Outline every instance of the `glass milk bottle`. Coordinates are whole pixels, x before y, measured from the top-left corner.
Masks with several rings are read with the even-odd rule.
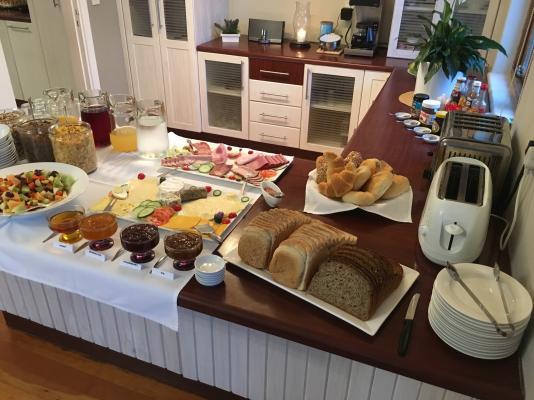
[[[135,98],[133,96],[125,94],[110,94],[109,97],[110,108],[115,126],[110,135],[111,142],[113,149],[118,152],[135,152],[137,149],[136,126],[136,112],[137,114]]]
[[[168,133],[165,115],[165,110],[163,101],[155,99],[148,99],[144,100],[138,100],[137,105],[138,112],[137,119],[137,148],[142,158],[160,158],[166,155],[169,145]]]
[[[91,89],[79,93],[81,116],[82,121],[86,122],[90,125],[93,132],[94,139],[96,147],[104,147],[110,145],[110,133],[112,129],[112,123],[108,105],[107,94],[99,89]]]

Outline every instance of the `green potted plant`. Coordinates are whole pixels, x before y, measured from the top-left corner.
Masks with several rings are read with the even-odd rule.
[[[239,19],[224,19],[224,26],[218,23],[214,24],[216,28],[220,30],[223,43],[224,42],[239,42],[239,38],[240,36],[238,27]]]
[[[449,95],[455,82],[456,77],[460,74],[465,74],[469,71],[476,71],[483,73],[486,66],[486,59],[481,55],[480,51],[495,49],[506,55],[505,49],[498,42],[483,36],[477,36],[471,35],[470,29],[459,20],[454,17],[454,10],[461,2],[454,0],[451,5],[448,1],[444,1],[444,7],[443,12],[437,12],[440,16],[440,20],[434,24],[430,19],[423,16],[417,16],[423,21],[423,25],[426,35],[419,35],[416,47],[419,53],[415,60],[409,64],[408,72],[416,76],[416,84],[415,93],[425,93],[436,99],[442,94]]]

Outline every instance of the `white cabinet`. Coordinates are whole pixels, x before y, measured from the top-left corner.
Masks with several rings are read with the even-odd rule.
[[[221,54],[199,52],[198,57],[202,118],[202,131],[206,132],[244,139],[249,139],[248,130],[248,58]]]
[[[362,121],[375,99],[378,95],[382,89],[388,79],[390,74],[386,72],[372,71],[365,71],[361,97],[361,101],[359,111],[359,115],[358,124]]]
[[[454,2],[451,0],[395,0],[394,12],[391,26],[387,57],[392,57],[413,59],[417,56],[418,52],[414,51],[413,40],[417,39],[418,35],[426,35],[423,26],[423,21],[417,16],[423,16],[433,20],[435,22],[439,19],[439,15],[436,11],[443,11],[444,1]],[[500,0],[469,0],[458,6],[455,11],[455,16],[469,27],[473,35],[480,35],[491,36],[495,21]]]
[[[199,29],[199,25],[213,26],[213,22],[220,20],[225,16],[227,8],[227,0],[121,0],[131,82],[135,97],[140,98],[157,98],[164,99],[167,107],[167,122],[169,127],[193,131],[201,131],[201,124],[198,73],[196,45],[211,39],[214,31]]]
[[[346,145],[358,123],[359,109],[364,76],[364,70],[349,69],[311,65],[305,65],[304,90],[305,94],[303,103],[300,148],[321,152],[327,150],[338,151]]]

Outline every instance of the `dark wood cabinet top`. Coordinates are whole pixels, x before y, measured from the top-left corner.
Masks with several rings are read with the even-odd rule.
[[[1,9],[0,7],[0,20],[14,21],[19,22],[25,22],[30,23],[31,21],[30,15],[28,11],[22,11],[15,9]]]
[[[466,356],[449,347],[436,336],[429,324],[427,314],[434,279],[441,268],[427,260],[422,253],[418,244],[417,229],[430,183],[422,177],[424,169],[429,167],[436,147],[417,139],[389,114],[409,109],[397,100],[400,94],[413,89],[415,80],[402,68],[393,67],[391,76],[343,151],[358,150],[366,157],[376,157],[388,161],[399,174],[409,177],[413,191],[412,224],[398,223],[360,210],[315,217],[356,235],[360,246],[372,249],[420,272],[418,280],[385,322],[375,336],[370,336],[319,309],[312,306],[232,265],[228,266],[224,284],[214,288],[204,288],[193,279],[181,292],[177,303],[182,306],[336,354],[396,373],[481,399],[503,399],[518,400],[524,397],[522,389],[520,360],[518,355],[496,361],[485,361]],[[286,195],[279,207],[303,210],[306,180],[309,172],[315,167],[313,161],[296,158],[293,164],[279,181],[279,185]],[[412,295],[419,291],[421,295],[415,318],[410,348],[405,358],[397,355],[398,340],[407,306]],[[222,245],[220,250],[236,246],[243,228],[254,215],[269,208],[261,198]],[[479,261],[490,266],[500,226],[491,224],[485,249]],[[231,52],[219,40],[199,46],[200,51],[215,49],[230,54],[248,55],[242,40]],[[254,56],[263,51],[267,55],[278,52],[280,57],[295,58],[294,51],[285,45],[261,50],[260,45],[252,44]],[[377,65],[379,58],[365,60],[370,65]],[[501,264],[508,266],[508,259],[502,259]],[[382,65],[396,62],[385,60]]]

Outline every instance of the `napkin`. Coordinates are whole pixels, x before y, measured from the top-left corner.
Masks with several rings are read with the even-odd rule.
[[[314,169],[309,174],[306,186],[305,201],[304,212],[319,215],[348,211],[360,208],[368,212],[380,215],[384,217],[395,221],[408,223],[412,222],[411,214],[413,195],[412,189],[393,199],[387,200],[380,200],[369,206],[362,207],[349,203],[345,203],[340,200],[332,199],[322,195],[318,190],[318,186],[315,180],[316,176],[316,170]]]

